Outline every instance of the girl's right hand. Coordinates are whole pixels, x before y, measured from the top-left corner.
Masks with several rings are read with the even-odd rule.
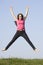
[[[10,10],[12,10],[12,7],[10,7]]]

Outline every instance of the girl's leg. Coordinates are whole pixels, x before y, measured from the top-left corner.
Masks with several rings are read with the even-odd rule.
[[[30,45],[33,49],[33,50],[37,49],[35,47],[30,40],[25,31],[24,31],[22,35],[23,39],[24,37],[25,39]]]
[[[18,30],[12,39],[6,47],[5,50],[7,50],[13,43],[16,39],[20,36]]]

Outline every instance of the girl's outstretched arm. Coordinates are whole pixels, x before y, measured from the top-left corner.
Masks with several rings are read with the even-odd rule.
[[[26,12],[24,18],[25,20],[27,18],[29,9],[30,8],[26,7]]]
[[[11,6],[10,9],[11,14],[16,22],[17,19],[15,15],[14,16],[13,8]]]

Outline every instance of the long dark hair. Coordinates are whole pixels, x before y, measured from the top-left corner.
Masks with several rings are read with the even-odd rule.
[[[19,19],[19,15],[23,16],[22,17],[21,21],[22,20],[24,20],[24,17],[22,13],[19,13],[17,16],[18,21]],[[15,21],[14,21],[16,26],[17,26],[17,22]]]
[[[23,21],[24,17],[22,13],[19,13],[17,16],[18,21],[19,19],[19,15],[23,16],[22,17],[21,21],[22,19]]]

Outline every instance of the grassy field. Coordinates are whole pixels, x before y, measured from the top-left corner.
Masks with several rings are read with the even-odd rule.
[[[20,59],[14,58],[10,58],[8,59],[0,59],[0,65],[43,65],[43,59]]]

